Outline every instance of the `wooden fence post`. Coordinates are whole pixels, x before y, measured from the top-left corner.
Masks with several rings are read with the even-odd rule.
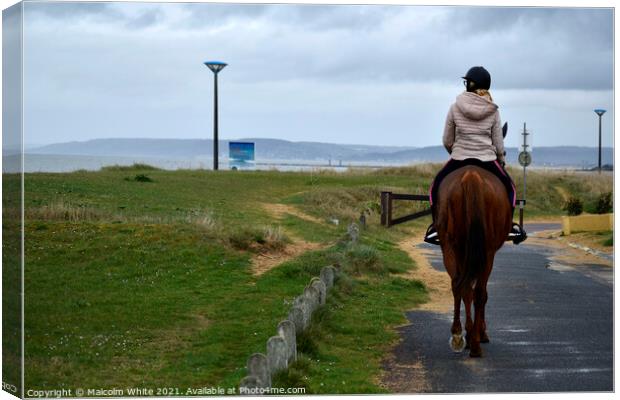
[[[381,225],[387,227],[387,198],[388,192],[384,191],[381,191],[380,203],[381,209]]]

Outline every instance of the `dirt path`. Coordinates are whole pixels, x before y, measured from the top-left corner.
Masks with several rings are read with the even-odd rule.
[[[276,218],[281,219],[287,214],[295,216],[303,220],[311,222],[320,224],[324,224],[325,222],[311,215],[307,214],[291,205],[285,204],[263,203],[262,205],[265,210]]]
[[[283,250],[277,252],[263,253],[256,254],[252,258],[252,270],[255,275],[260,275],[287,261],[295,258],[308,251],[316,250],[325,246],[323,244],[304,241],[304,240],[287,234],[292,241],[292,243],[287,245]]]
[[[423,234],[417,234],[398,243],[399,248],[408,254],[411,259],[415,262],[417,268],[410,270],[406,276],[411,279],[416,279],[422,281],[429,292],[429,301],[419,306],[419,309],[423,310],[439,312],[451,312],[453,305],[451,287],[449,275],[445,272],[434,269],[430,263],[430,259],[432,251],[415,247],[418,243],[423,243]]]
[[[309,242],[295,235],[286,230],[286,235],[291,239],[291,243],[287,244],[282,250],[256,254],[251,258],[252,266],[252,270],[255,275],[261,275],[266,272],[289,260],[296,258],[306,252],[323,248],[328,245],[325,244]],[[282,220],[287,213],[306,221],[322,224],[324,222],[317,218],[301,211],[290,205],[283,204],[263,203],[262,205],[265,210],[277,220]]]

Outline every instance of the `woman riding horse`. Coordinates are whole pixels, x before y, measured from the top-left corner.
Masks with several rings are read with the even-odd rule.
[[[450,107],[446,120],[443,138],[443,143],[451,157],[444,167],[439,172],[431,185],[430,196],[431,207],[433,211],[433,221],[436,219],[436,204],[447,199],[438,199],[438,189],[444,178],[454,171],[466,165],[476,165],[496,175],[505,186],[513,214],[516,202],[516,192],[514,184],[505,169],[505,154],[498,106],[494,103],[490,93],[491,78],[489,73],[483,66],[471,67],[463,78],[466,91],[458,96],[455,103]],[[524,240],[527,236],[524,230],[517,224],[513,223],[509,236],[516,245]],[[429,227],[424,239],[428,243],[439,244],[439,238],[433,222]]]
[[[428,229],[425,241],[441,245],[444,265],[450,277],[454,301],[454,315],[450,345],[457,352],[468,346],[472,357],[482,356],[481,344],[489,341],[486,331],[485,310],[487,299],[487,283],[492,269],[495,254],[510,235],[515,244],[525,240],[526,235],[519,225],[512,223],[515,201],[515,187],[504,168],[504,149],[499,114],[489,92],[491,75],[482,67],[472,67],[464,78],[467,91],[458,96],[456,102],[449,110],[443,139],[445,147],[451,155],[451,159],[438,174],[431,187],[431,201],[434,223]],[[461,301],[465,304],[467,336],[463,341],[460,317]],[[476,313],[472,319],[472,303]]]

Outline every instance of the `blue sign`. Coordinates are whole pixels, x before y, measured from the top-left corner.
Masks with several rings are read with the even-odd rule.
[[[229,142],[229,162],[232,169],[244,168],[252,165],[255,159],[255,143],[251,142]]]

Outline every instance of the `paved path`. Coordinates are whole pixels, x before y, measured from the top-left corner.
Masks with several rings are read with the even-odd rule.
[[[594,263],[573,268],[550,260],[554,249],[526,242],[517,246],[505,245],[496,256],[494,269],[488,286],[487,325],[491,342],[483,345],[483,358],[473,359],[468,356],[468,351],[453,354],[448,345],[452,315],[426,311],[410,311],[405,314],[411,323],[398,329],[403,340],[394,350],[391,360],[384,363],[386,374],[384,381],[393,391],[447,393],[484,392],[613,391],[613,271],[611,267]],[[431,263],[434,269],[444,270],[438,247],[421,243],[420,247],[432,248]],[[558,225],[526,225],[527,232],[559,228]]]

